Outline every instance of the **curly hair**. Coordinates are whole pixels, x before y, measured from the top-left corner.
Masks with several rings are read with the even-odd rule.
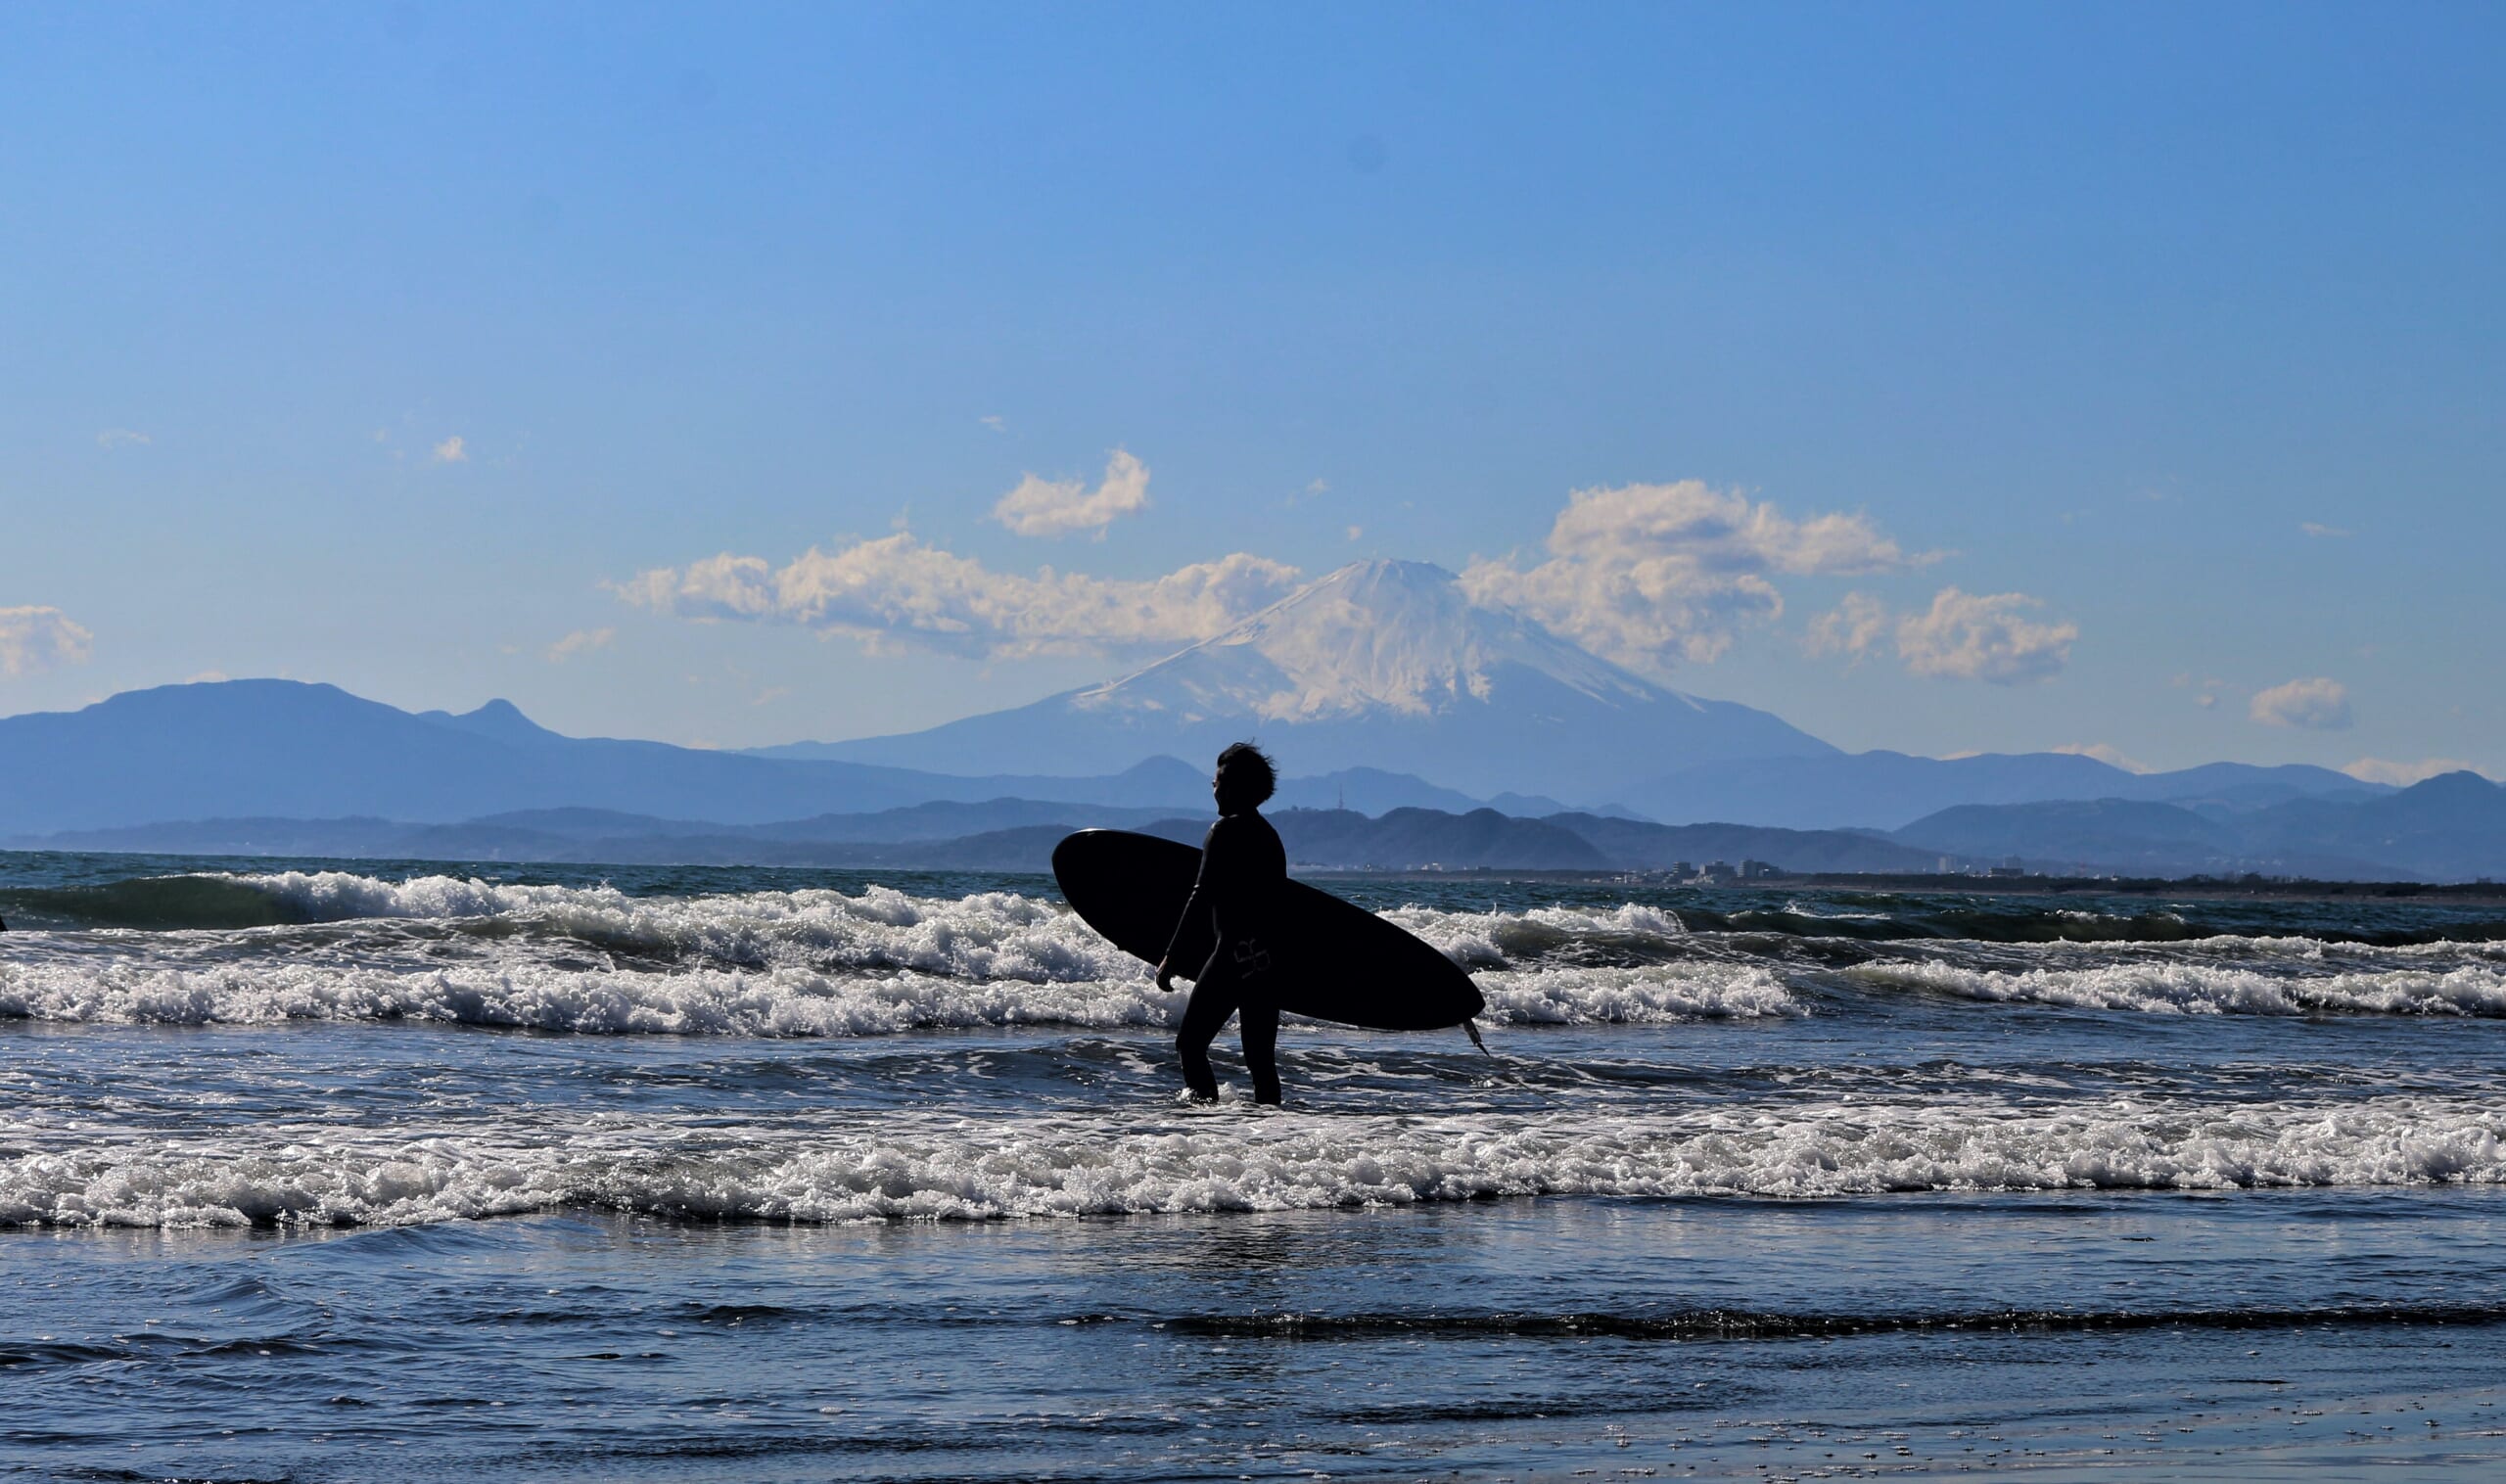
[[[1250,802],[1257,807],[1272,798],[1276,786],[1276,771],[1273,761],[1259,748],[1248,742],[1237,742],[1224,749],[1217,758],[1217,771],[1230,777],[1241,779],[1240,787],[1250,796]]]

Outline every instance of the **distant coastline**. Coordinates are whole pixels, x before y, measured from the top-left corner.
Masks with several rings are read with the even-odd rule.
[[[2055,896],[2160,898],[2211,901],[2405,901],[2433,904],[2506,904],[2506,882],[2433,883],[2397,881],[2339,881],[2266,878],[2251,881],[2212,877],[1991,876],[1950,873],[1787,873],[1758,880],[1692,884],[1696,891],[1758,890],[1847,891],[1926,896]],[[1333,867],[1312,871],[1315,876],[1448,882],[1472,879],[1577,884],[1618,884],[1619,873],[1492,869],[1388,871]]]

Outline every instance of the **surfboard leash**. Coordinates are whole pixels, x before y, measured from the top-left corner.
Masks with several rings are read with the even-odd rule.
[[[1494,1054],[1486,1045],[1476,1025],[1475,1016],[1465,1018],[1462,1025],[1472,1043],[1494,1061]]]

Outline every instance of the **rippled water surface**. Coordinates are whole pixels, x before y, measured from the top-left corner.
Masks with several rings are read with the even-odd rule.
[[[0,1466],[47,1477],[760,1476],[1091,1477],[1813,1474],[1993,1466],[2051,1477],[2165,1468],[2326,1477],[2378,1461],[2483,1479],[2506,1458],[2506,921],[2483,904],[2098,900],[1335,880],[1470,968],[1488,999],[1486,1057],[1459,1034],[1385,1036],[1292,1022],[1281,1041],[1290,1108],[1179,1105],[1167,1038],[1181,1004],[1066,913],[1047,880],[720,869],[585,869],[0,855],[0,1368],[18,1404],[0,1425]]]

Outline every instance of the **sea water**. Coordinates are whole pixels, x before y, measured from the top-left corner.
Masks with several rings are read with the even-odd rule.
[[[1084,928],[1043,878],[696,868],[588,868],[0,855],[0,1466],[30,1477],[385,1479],[446,1473],[543,1478],[1835,1477],[1934,1470],[2319,1477],[2392,1462],[2468,1480],[2506,1465],[2506,926],[2495,904],[2240,902],[1351,879],[1327,883],[1439,946],[1478,979],[1490,1057],[1456,1033],[1388,1036],[1291,1021],[1281,1037],[1287,1109],[1181,1104],[1169,1039],[1183,1001]]]

